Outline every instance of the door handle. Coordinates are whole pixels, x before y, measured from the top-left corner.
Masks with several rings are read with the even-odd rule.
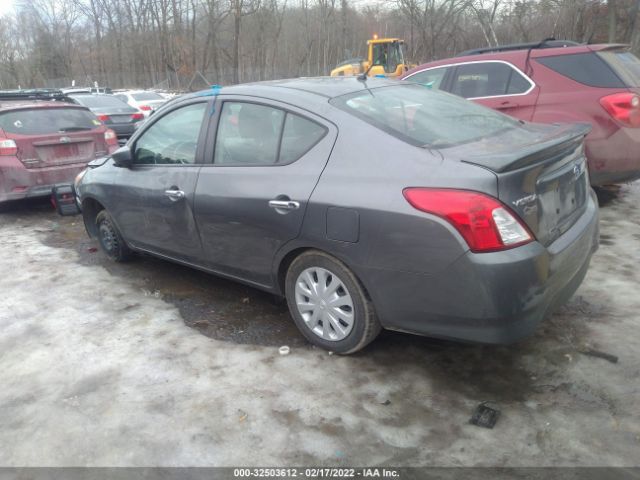
[[[300,203],[296,201],[288,200],[269,200],[269,206],[277,210],[295,210],[300,207]]]
[[[170,198],[171,200],[176,201],[185,198],[185,192],[177,189],[169,189],[171,190],[167,190],[164,192],[166,196]]]

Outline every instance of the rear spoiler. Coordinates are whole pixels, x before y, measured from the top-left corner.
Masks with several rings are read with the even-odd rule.
[[[556,125],[557,129],[549,135],[536,142],[522,147],[513,152],[503,153],[493,153],[489,155],[474,155],[470,158],[461,160],[466,163],[478,165],[489,169],[497,173],[512,171],[538,163],[545,163],[545,160],[553,160],[555,156],[567,150],[571,146],[581,141],[592,129],[591,124],[576,124]]]

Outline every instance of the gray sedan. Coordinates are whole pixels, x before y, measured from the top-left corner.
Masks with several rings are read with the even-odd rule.
[[[75,190],[89,235],[98,238],[104,252],[115,261],[127,260],[134,252],[143,252],[223,276],[286,298],[292,317],[306,338],[317,346],[343,354],[361,350],[384,328],[438,337],[486,343],[508,343],[529,334],[544,317],[573,294],[583,279],[598,242],[598,206],[588,181],[583,144],[588,126],[527,124],[450,95],[419,86],[378,79],[359,80],[347,77],[286,80],[213,89],[179,98],[150,118],[125,146],[110,157],[95,161],[76,180]]]

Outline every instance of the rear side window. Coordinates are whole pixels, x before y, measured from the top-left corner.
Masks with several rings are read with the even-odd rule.
[[[270,106],[249,103],[228,101],[223,104],[217,133],[214,160],[214,164],[239,165],[264,165],[285,164],[294,162],[314,146],[326,134],[326,129],[319,124],[295,114]]]
[[[26,135],[34,135],[51,134],[75,131],[90,130],[99,127],[101,123],[97,119],[93,113],[81,108],[38,108],[36,109],[12,110],[0,114],[0,128],[7,133]]]
[[[620,78],[607,64],[603,59],[591,51],[590,53],[584,53],[546,57],[537,58],[536,61],[560,74],[577,82],[588,86],[604,88],[623,88],[626,86]]]
[[[496,96],[525,93],[532,86],[522,75],[509,65],[499,62],[481,62],[477,63],[459,65],[455,71],[451,89],[451,93],[467,98],[474,98]]]
[[[640,59],[630,52],[626,51],[604,51],[602,52],[598,52],[598,55],[605,60],[624,82],[628,87],[640,87]]]
[[[418,72],[405,79],[409,81],[422,84],[435,90],[439,89],[447,70],[447,67],[442,67],[438,68],[435,68]]]
[[[320,125],[314,122],[295,114],[287,113],[281,142],[279,163],[290,163],[298,159],[314,146],[326,133],[326,129]]]

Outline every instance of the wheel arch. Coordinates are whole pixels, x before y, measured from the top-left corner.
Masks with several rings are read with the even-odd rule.
[[[82,200],[82,211],[85,228],[90,237],[95,238],[97,237],[97,233],[96,218],[100,211],[104,210],[105,208],[99,201],[92,197],[87,197]]]
[[[342,255],[320,245],[310,244],[296,244],[291,245],[287,248],[281,250],[276,258],[274,271],[275,283],[275,294],[281,296],[285,296],[285,285],[286,275],[290,265],[297,257],[306,252],[311,251],[316,251],[333,257],[344,264],[347,268],[351,270],[360,283],[367,297],[371,299],[372,297],[368,283],[360,271],[346,255]]]

